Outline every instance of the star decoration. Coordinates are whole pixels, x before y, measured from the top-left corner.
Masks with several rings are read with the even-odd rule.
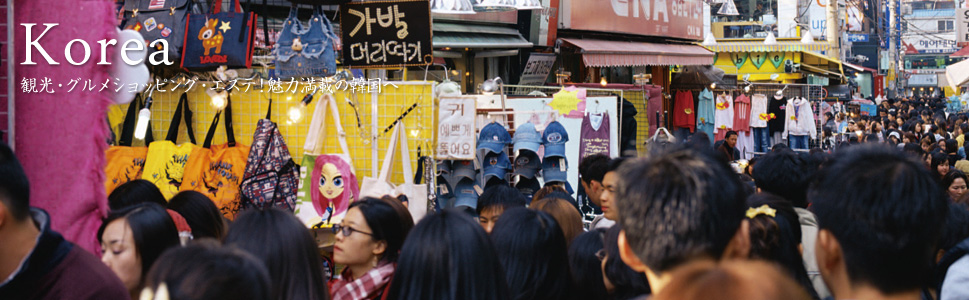
[[[222,25],[218,28],[224,32],[224,33],[229,31],[231,29],[230,24],[230,22],[224,21],[222,21]]]

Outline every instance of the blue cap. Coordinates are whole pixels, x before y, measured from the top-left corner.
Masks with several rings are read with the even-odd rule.
[[[515,186],[516,190],[517,189],[529,199],[531,199],[534,194],[542,188],[537,178],[528,178],[522,177]]]
[[[568,182],[567,177],[568,163],[565,158],[545,158],[542,164],[542,170],[544,178],[543,178],[546,183],[555,182]]]
[[[513,140],[514,150],[517,154],[521,150],[528,150],[537,153],[539,148],[542,143],[542,135],[536,129],[534,123],[528,122],[516,128]]]
[[[474,179],[477,173],[475,169],[474,162],[472,161],[460,160],[462,161],[453,161],[451,166],[452,168],[452,177],[455,181],[465,178]]]
[[[503,152],[506,146],[511,143],[511,137],[507,130],[501,125],[493,121],[481,129],[477,143],[477,150],[485,149],[489,152]]]
[[[565,145],[569,140],[568,134],[564,126],[557,121],[554,121],[545,128],[542,138],[545,150],[544,154],[545,158],[554,157],[565,157]]]
[[[461,178],[455,186],[455,196],[454,207],[464,206],[476,209],[477,204],[478,200],[478,195],[474,188],[474,180],[469,178]]]
[[[516,158],[514,164],[514,175],[521,175],[527,178],[535,178],[536,174],[542,169],[541,161],[537,153],[527,150],[522,150]]]
[[[511,163],[506,153],[502,151],[497,153],[487,153],[482,161],[483,169],[483,175],[487,178],[491,176],[497,177],[505,180],[505,176],[511,168]]]
[[[450,176],[450,175],[452,171],[452,165],[451,161],[447,160],[443,160],[441,161],[437,161],[436,164],[436,170],[438,175],[441,175]]]
[[[453,207],[455,194],[453,192],[451,185],[445,177],[446,176],[437,176],[437,185],[436,189],[437,199],[436,208],[441,209]]]

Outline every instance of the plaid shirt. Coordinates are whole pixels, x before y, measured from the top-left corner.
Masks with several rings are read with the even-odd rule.
[[[345,269],[341,275],[341,279],[335,281],[332,286],[333,300],[362,300],[375,298],[390,281],[393,276],[396,265],[391,263],[387,263],[372,269],[362,276],[351,282],[346,281],[347,278],[351,278],[349,268]]]

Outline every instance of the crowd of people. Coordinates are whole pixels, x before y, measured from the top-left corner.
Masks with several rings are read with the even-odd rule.
[[[738,171],[727,163],[735,157],[730,140],[714,147],[702,138],[679,144],[654,145],[644,158],[618,158],[596,155],[584,158],[578,167],[585,197],[603,212],[586,226],[576,200],[561,186],[547,185],[530,199],[508,185],[495,185],[483,191],[474,211],[449,209],[431,213],[416,222],[401,201],[391,196],[355,200],[340,223],[332,225],[335,241],[331,257],[322,257],[312,232],[290,212],[277,209],[243,211],[229,224],[211,200],[196,192],[182,192],[167,202],[153,184],[138,180],[120,186],[107,198],[111,210],[96,234],[102,248],[100,260],[50,229],[50,218],[44,210],[30,206],[30,185],[17,159],[6,144],[0,147],[0,298],[7,299],[450,299],[570,299],[969,299],[969,210],[967,206],[965,140],[969,125],[965,115],[941,112],[940,100],[882,101],[878,115],[854,120],[832,113],[823,124],[826,143],[838,149],[797,152],[779,143]]]

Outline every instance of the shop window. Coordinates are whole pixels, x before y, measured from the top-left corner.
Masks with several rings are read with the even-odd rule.
[[[937,22],[938,26],[938,31],[942,32],[945,31],[952,31],[954,28],[954,22],[952,21],[947,21],[941,20]]]
[[[719,38],[765,38],[768,32],[774,31],[776,36],[777,18],[777,0],[728,0],[733,1],[739,14],[734,16],[728,15],[719,15],[718,12],[724,4],[716,4],[711,7],[712,14],[711,18],[714,34]]]

